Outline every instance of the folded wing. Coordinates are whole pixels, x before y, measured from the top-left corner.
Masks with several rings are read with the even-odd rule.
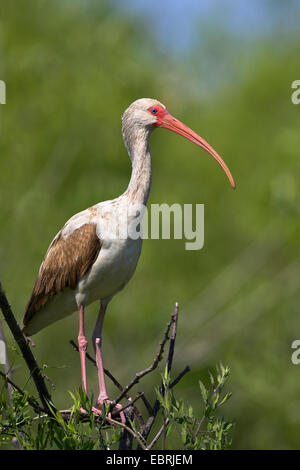
[[[33,317],[53,296],[67,288],[75,289],[79,281],[89,270],[97,258],[101,247],[101,242],[96,231],[96,224],[92,223],[86,223],[64,237],[61,230],[51,244],[47,252],[39,271],[33,290],[32,294],[27,305],[23,321],[23,328],[25,328]]]

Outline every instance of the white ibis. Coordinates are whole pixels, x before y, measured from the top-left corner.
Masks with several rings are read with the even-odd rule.
[[[43,261],[24,315],[23,330],[26,335],[31,336],[50,324],[65,317],[78,310],[79,314],[79,329],[78,342],[80,354],[83,390],[87,393],[86,367],[85,363],[87,346],[84,328],[84,317],[85,307],[96,300],[100,300],[100,308],[92,339],[95,350],[98,373],[99,389],[96,412],[101,413],[101,408],[104,402],[109,402],[105,382],[101,350],[102,327],[107,306],[112,297],[124,287],[133,275],[141,252],[142,242],[141,238],[133,239],[129,236],[120,238],[112,237],[112,227],[115,222],[115,213],[125,211],[128,206],[136,204],[146,205],[151,187],[151,156],[149,146],[149,138],[152,131],[158,127],[166,128],[183,136],[204,149],[219,163],[225,172],[233,188],[235,188],[234,180],[227,166],[214,149],[202,138],[170,114],[163,104],[153,99],[142,98],[132,103],[124,113],[122,119],[122,130],[124,142],[132,163],[132,173],[128,187],[124,193],[116,199],[99,203],[73,216],[57,234],[50,245]],[[125,218],[123,223],[129,224]]]

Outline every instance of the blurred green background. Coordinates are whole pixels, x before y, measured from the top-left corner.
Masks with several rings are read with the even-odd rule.
[[[187,8],[173,8],[169,0],[162,5],[146,2],[46,0],[0,1],[0,79],[7,83],[7,104],[0,107],[0,278],[20,323],[41,262],[51,240],[68,218],[97,202],[116,197],[126,189],[130,175],[130,163],[123,144],[120,129],[120,116],[132,101],[141,97],[153,97],[162,101],[173,114],[206,139],[222,156],[232,171],[238,188],[234,192],[217,164],[197,147],[172,133],[157,131],[152,135],[153,182],[149,203],[205,203],[205,245],[201,251],[185,251],[184,240],[146,240],[135,276],[124,290],[110,304],[104,327],[104,363],[125,385],[136,371],[150,364],[175,301],[180,303],[180,319],[175,356],[174,376],[188,363],[192,370],[177,387],[177,394],[200,410],[198,378],[208,381],[208,371],[220,360],[231,367],[230,389],[234,394],[223,413],[235,422],[232,448],[299,448],[300,416],[300,367],[291,363],[291,341],[300,338],[299,301],[300,258],[299,239],[300,106],[291,103],[291,82],[300,78],[299,2],[268,1],[238,2],[180,2]],[[67,408],[71,401],[68,392],[80,385],[79,358],[68,343],[78,335],[78,317],[74,315],[47,328],[33,338],[36,344],[35,354],[40,364],[48,364],[46,374],[57,385],[53,397],[57,406]],[[9,348],[12,365],[23,364],[14,374],[15,381],[22,386],[29,380],[23,361]],[[91,338],[99,305],[89,306],[86,319],[87,333]],[[88,381],[90,389],[97,393],[96,370],[88,364]],[[154,382],[160,383],[158,370],[139,387],[152,392]],[[8,345],[14,345],[10,332],[4,327]],[[116,391],[109,385],[111,397]]]

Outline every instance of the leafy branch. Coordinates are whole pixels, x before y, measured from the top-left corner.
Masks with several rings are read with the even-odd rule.
[[[112,403],[104,405],[101,414],[94,414],[92,401],[80,387],[75,393],[69,392],[73,403],[70,409],[57,410],[46,387],[43,375],[33,355],[28,343],[16,321],[11,308],[3,291],[0,286],[0,307],[17,344],[21,351],[35,385],[39,399],[23,389],[13,381],[11,374],[0,372],[4,387],[0,393],[0,428],[1,442],[7,444],[16,439],[23,449],[53,449],[68,450],[115,449],[135,449],[149,450],[160,445],[161,449],[166,449],[170,441],[180,437],[180,448],[189,449],[216,449],[229,447],[230,443],[229,433],[232,424],[217,416],[216,412],[230,397],[230,393],[223,393],[224,386],[229,374],[229,369],[218,365],[216,376],[210,373],[211,384],[208,390],[200,380],[200,390],[204,406],[203,414],[198,420],[192,407],[175,398],[174,389],[190,370],[188,365],[175,378],[171,378],[178,322],[179,305],[176,303],[165,329],[157,351],[151,364],[146,368],[136,373],[125,387],[107,369],[105,372],[120,394]],[[155,370],[163,359],[165,347],[169,341],[169,347],[163,377],[156,391],[156,397],[153,406],[143,391],[131,396],[131,392],[136,384]],[[121,400],[125,400],[122,410],[125,414],[126,420],[125,424],[120,421],[120,410],[114,407]],[[160,426],[155,435],[151,435],[154,423]],[[10,400],[7,400],[5,391],[10,386]],[[96,366],[95,358],[87,354],[88,359]],[[71,341],[72,346],[78,351],[77,343]]]

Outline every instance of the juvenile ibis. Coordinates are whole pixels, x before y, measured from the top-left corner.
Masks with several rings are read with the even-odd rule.
[[[155,99],[142,98],[133,102],[124,113],[122,117],[122,134],[132,165],[132,171],[129,184],[125,192],[115,199],[99,203],[71,217],[51,242],[41,266],[30,298],[27,305],[23,321],[23,333],[30,337],[47,326],[71,314],[75,311],[79,311],[79,325],[78,344],[80,353],[82,384],[84,391],[88,394],[86,375],[86,359],[87,341],[84,328],[84,315],[86,306],[96,300],[100,300],[100,308],[92,338],[95,351],[98,374],[99,392],[95,412],[100,414],[103,403],[109,401],[105,381],[101,349],[102,328],[106,309],[112,297],[124,287],[133,275],[141,252],[142,238],[133,239],[129,236],[120,238],[111,236],[115,220],[115,213],[126,211],[129,206],[137,204],[146,205],[150,193],[152,168],[149,140],[152,131],[157,128],[165,128],[183,136],[204,149],[220,164],[227,176],[232,187],[235,188],[234,180],[227,166],[215,150],[201,137],[170,114],[164,105]],[[122,223],[128,224],[126,217]],[[120,409],[122,405],[115,405]]]

